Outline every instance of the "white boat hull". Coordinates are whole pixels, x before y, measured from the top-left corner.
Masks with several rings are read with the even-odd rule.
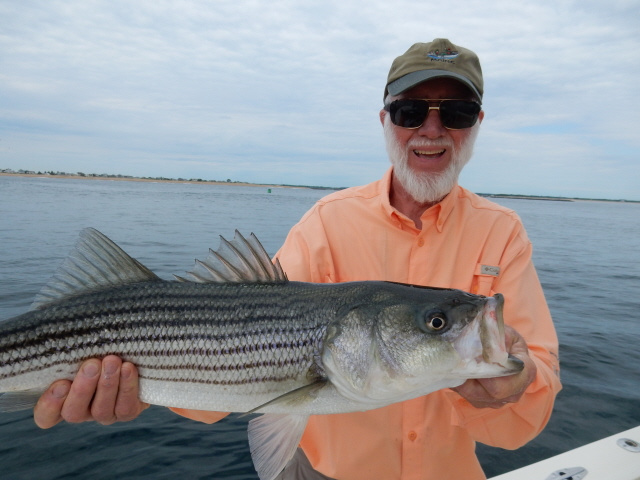
[[[613,480],[640,480],[640,426],[631,429],[597,441],[578,448],[504,474],[493,477],[489,480]]]

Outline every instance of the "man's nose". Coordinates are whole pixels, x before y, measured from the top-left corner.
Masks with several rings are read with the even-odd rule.
[[[418,133],[429,138],[436,138],[442,135],[445,128],[442,124],[440,117],[439,107],[430,107],[426,117],[422,125],[418,128]]]

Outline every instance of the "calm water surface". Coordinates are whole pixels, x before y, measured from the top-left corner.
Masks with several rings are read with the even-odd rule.
[[[550,425],[537,439],[518,451],[510,452],[478,445],[478,452],[489,477],[638,425],[640,417],[640,205],[627,203],[546,201],[499,199],[500,203],[518,211],[535,246],[534,259],[560,336],[563,385]],[[232,238],[235,228],[244,233],[255,232],[271,255],[279,248],[292,224],[326,191],[257,187],[4,177],[0,180],[0,320],[25,312],[33,298],[72,247],[81,228],[92,226],[102,231],[164,279],[191,269],[194,258],[204,258],[209,247],[217,248],[219,235]],[[134,422],[106,427],[88,424],[60,425],[46,432],[35,428],[29,412],[0,415],[0,446],[1,478],[32,479],[92,478],[97,479],[227,478],[237,480],[256,479],[246,445],[246,420],[233,416],[212,426],[185,420],[160,407],[152,407]]]

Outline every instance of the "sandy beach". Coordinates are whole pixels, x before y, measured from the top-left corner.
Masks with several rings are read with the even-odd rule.
[[[133,181],[139,182],[172,183],[187,183],[215,185],[244,186],[275,188],[307,188],[303,186],[295,186],[268,184],[259,184],[243,182],[230,182],[201,180],[179,179],[168,179],[132,177],[112,176],[91,176],[69,175],[54,175],[43,173],[34,174],[24,173],[8,173],[0,172],[0,176],[45,178],[56,179],[93,180]]]

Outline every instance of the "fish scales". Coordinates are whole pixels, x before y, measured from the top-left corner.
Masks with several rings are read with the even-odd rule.
[[[329,289],[321,285],[297,284],[197,284],[170,282],[154,282],[87,294],[44,310],[34,310],[0,325],[0,380],[8,379],[47,366],[74,366],[85,359],[115,354],[138,365],[141,378],[166,381],[207,383],[217,385],[246,385],[255,389],[258,384],[291,380],[305,376],[321,349],[326,326],[335,316],[341,305],[350,300],[347,288]]]
[[[95,229],[84,229],[77,245],[50,282],[41,290],[29,312],[0,323],[0,412],[31,408],[53,380],[74,377],[83,360],[114,354],[135,364],[139,372],[139,400],[152,404],[191,409],[264,413],[249,422],[248,437],[255,468],[261,480],[274,480],[295,453],[309,415],[363,411],[422,396],[442,388],[460,386],[467,378],[488,378],[519,373],[524,363],[508,355],[504,340],[502,296],[484,297],[454,290],[373,281],[332,284],[289,282],[277,261],[273,263],[255,236],[246,239],[238,233],[232,242],[222,239],[220,248],[177,282],[162,280]]]

